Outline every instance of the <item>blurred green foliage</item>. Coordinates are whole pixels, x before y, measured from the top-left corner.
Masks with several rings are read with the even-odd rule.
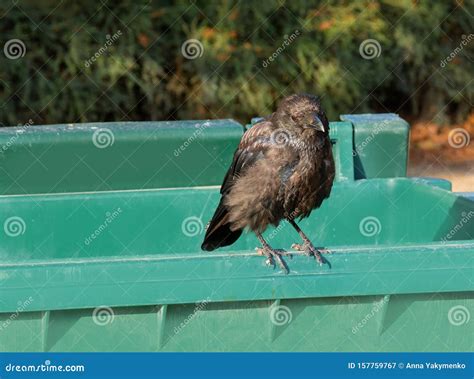
[[[425,1],[395,0],[373,1],[233,1],[74,1],[32,1],[0,2],[0,33],[2,47],[9,39],[21,39],[26,47],[26,56],[13,60],[0,53],[0,122],[6,125],[21,124],[31,119],[36,123],[51,123],[124,120],[230,118],[247,121],[251,116],[269,114],[281,96],[296,92],[307,92],[320,94],[332,120],[342,113],[395,112],[415,118],[425,118],[440,123],[459,121],[469,113],[473,95],[472,68],[474,40],[469,41],[443,68],[441,64],[473,31],[474,1]],[[202,57],[187,60],[180,50],[187,39],[198,39],[203,47]],[[380,57],[365,60],[358,50],[365,39],[376,39],[381,47]],[[301,33],[273,61],[263,64],[297,29]],[[122,34],[92,62],[85,64],[118,30]]]

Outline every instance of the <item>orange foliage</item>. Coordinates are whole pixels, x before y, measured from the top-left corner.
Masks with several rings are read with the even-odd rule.
[[[215,36],[216,32],[217,31],[213,28],[209,27],[205,27],[202,32],[203,37],[206,39],[211,39]]]
[[[448,162],[464,162],[474,160],[474,113],[471,113],[464,123],[459,125],[444,126],[442,127],[432,123],[426,122],[418,122],[412,125],[410,134],[411,149],[411,153],[415,160],[424,159],[432,155],[439,157],[443,161]],[[450,134],[455,128],[462,129],[466,131],[470,138],[466,145],[458,148],[453,148],[449,143]]]
[[[140,45],[145,48],[148,47],[148,46],[150,42],[150,38],[146,35],[144,33],[140,33],[137,38]]]
[[[330,29],[333,24],[333,21],[324,21],[319,25],[318,29],[322,31],[329,29]]]

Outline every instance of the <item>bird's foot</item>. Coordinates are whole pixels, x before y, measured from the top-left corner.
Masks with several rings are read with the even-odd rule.
[[[280,249],[273,249],[269,247],[263,247],[255,249],[259,255],[262,255],[266,257],[266,264],[275,267],[275,260],[279,267],[287,274],[289,273],[289,269],[286,263],[281,256],[287,256],[291,258],[292,254]]]
[[[330,265],[328,261],[321,255],[324,254],[331,254],[330,250],[326,249],[316,249],[311,242],[307,241],[306,241],[302,244],[292,244],[291,248],[295,250],[304,252],[307,256],[313,257],[317,260],[320,265],[322,265],[326,263]]]

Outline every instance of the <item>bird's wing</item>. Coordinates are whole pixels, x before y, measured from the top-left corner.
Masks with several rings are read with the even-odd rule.
[[[260,159],[264,157],[266,151],[273,143],[271,136],[275,129],[271,121],[265,120],[256,124],[251,128],[245,132],[234,155],[232,163],[224,178],[220,191],[222,196],[215,212],[207,228],[205,237],[202,246],[202,250],[213,250],[219,247],[230,245],[238,239],[243,230],[232,230],[228,222],[228,211],[225,205],[225,200],[226,196],[230,191],[237,178],[242,175],[251,166]]]
[[[233,161],[224,178],[221,188],[221,194],[225,194],[229,192],[235,180],[257,161],[264,157],[266,150],[273,144],[272,135],[275,131],[275,127],[272,122],[268,120],[264,120],[254,125],[245,132],[235,153],[234,154]]]

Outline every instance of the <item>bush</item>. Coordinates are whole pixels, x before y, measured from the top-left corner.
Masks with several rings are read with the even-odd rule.
[[[270,113],[281,96],[296,92],[319,93],[332,120],[342,113],[373,112],[392,112],[442,123],[465,118],[472,102],[473,90],[469,61],[473,61],[472,2],[438,1],[417,3],[410,1],[331,1],[311,4],[307,1],[221,2],[197,1],[121,1],[116,4],[97,1],[65,2],[58,6],[54,1],[31,2],[0,4],[2,45],[13,39],[20,39],[27,49],[23,58],[11,59],[0,53],[0,122],[9,125],[27,122],[30,118],[36,123],[52,123],[98,121],[217,118],[234,118],[245,122],[252,116]],[[359,50],[362,43],[368,39],[375,40],[373,48],[380,44],[380,56],[364,60]],[[204,50],[190,50],[186,54],[198,53],[197,59],[187,59],[182,52],[183,42],[195,38]],[[365,45],[369,55],[375,52]]]

